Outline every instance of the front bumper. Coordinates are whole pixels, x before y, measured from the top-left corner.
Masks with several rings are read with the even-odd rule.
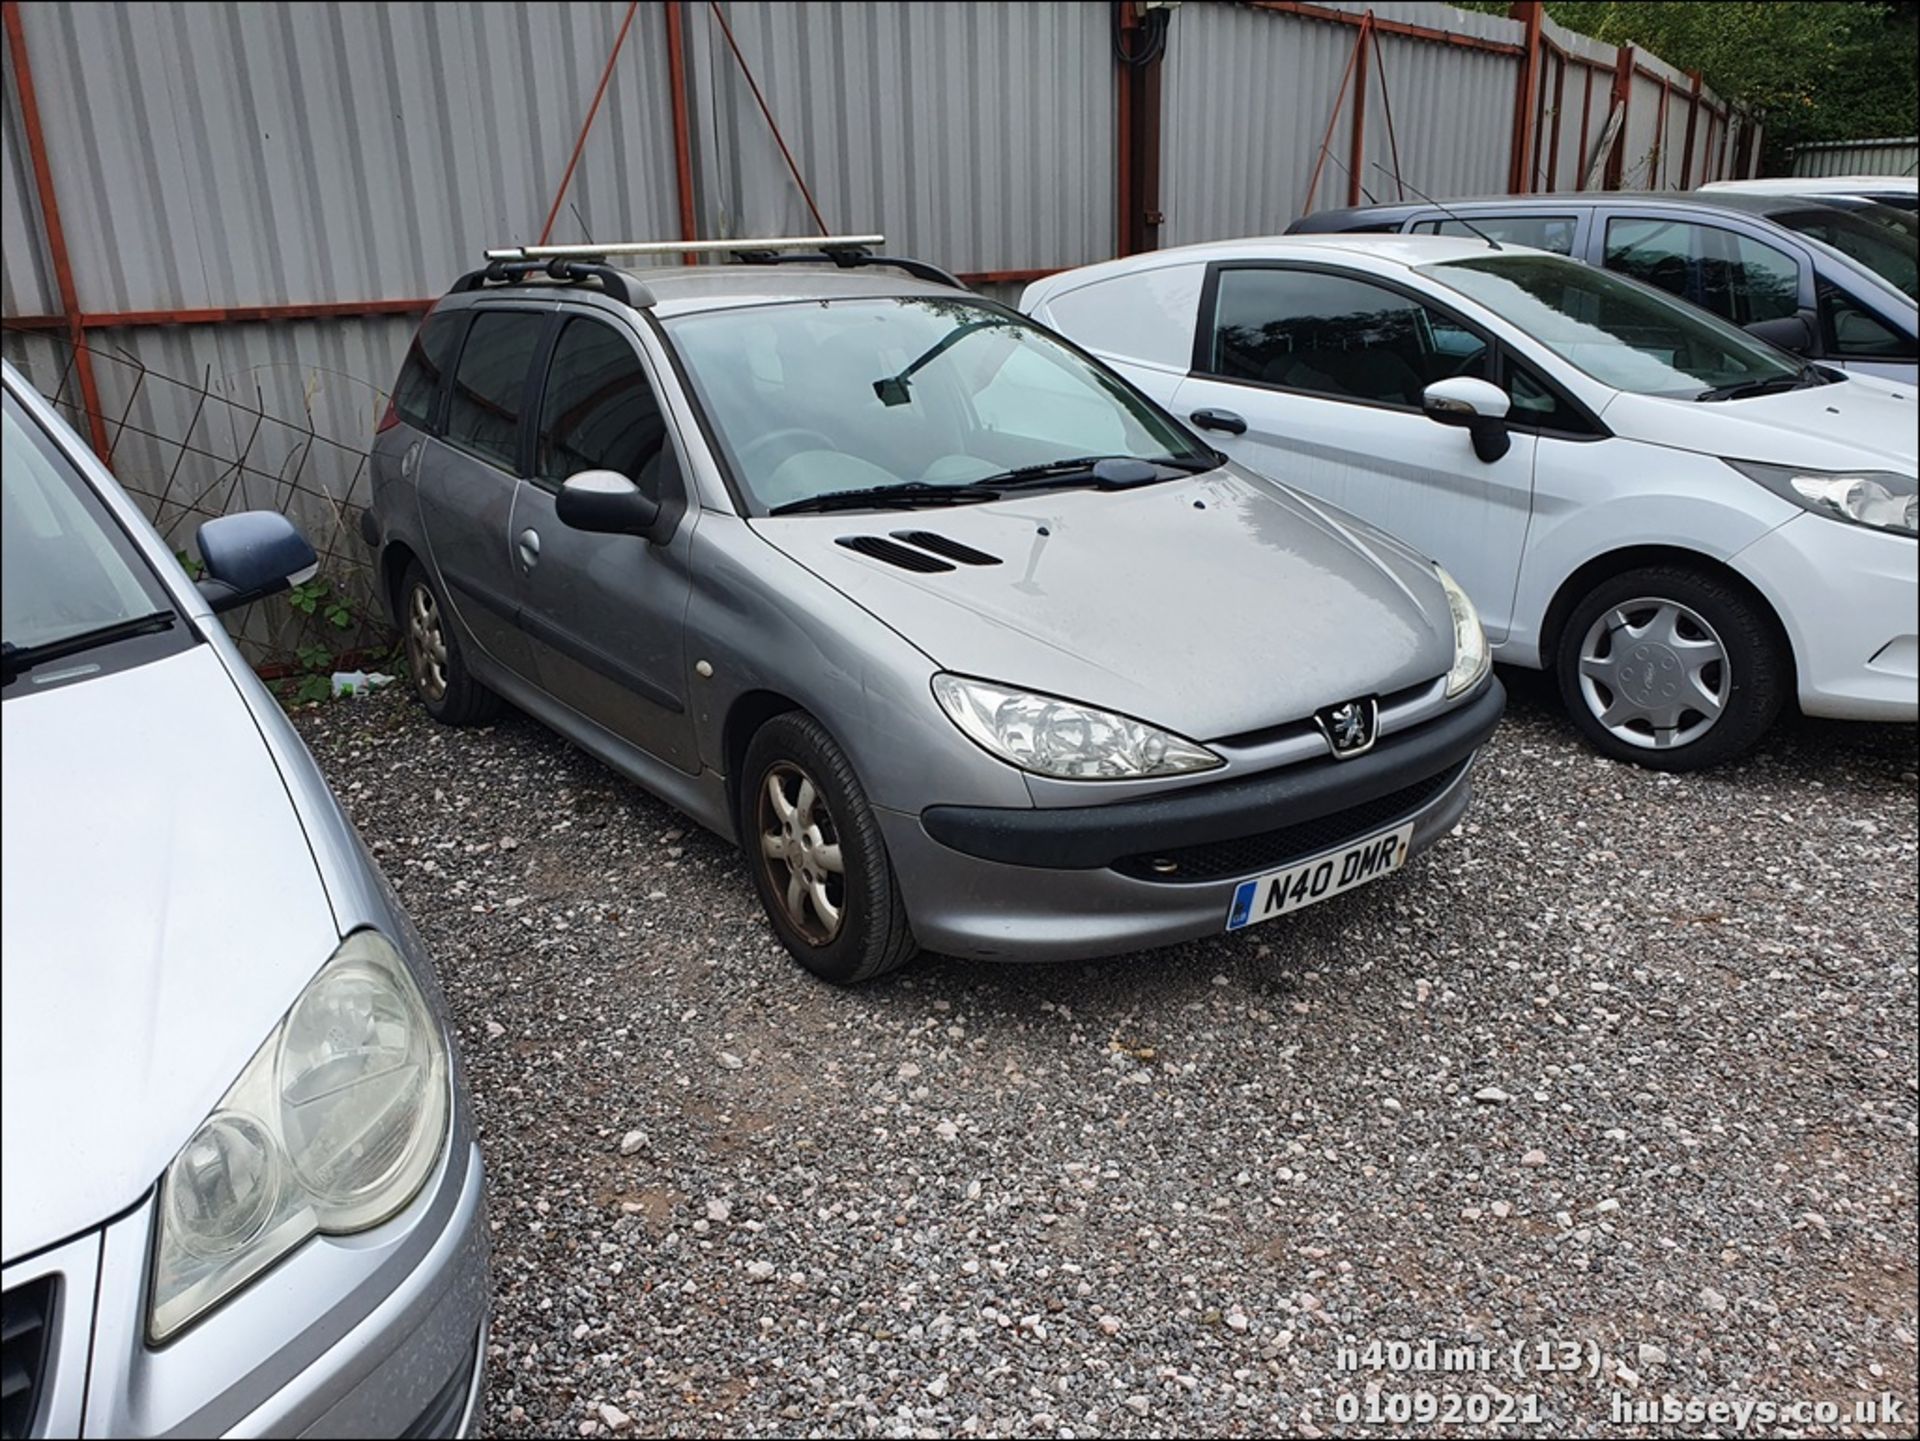
[[[1021,810],[936,807],[921,813],[877,812],[916,938],[928,950],[971,958],[1028,961],[1080,960],[1222,934],[1239,882],[1410,821],[1415,825],[1408,856],[1425,851],[1457,823],[1471,799],[1470,761],[1498,723],[1506,698],[1498,680],[1490,680],[1485,690],[1450,714],[1411,732],[1383,739],[1368,756],[1353,761],[1305,763],[1236,782],[1195,785],[1158,797],[1099,806]],[[1147,862],[1163,856],[1180,864],[1162,876]],[[1189,880],[1180,868],[1197,861],[1202,877]],[[1246,854],[1251,864],[1232,867],[1235,854]]]
[[[162,1348],[145,1340],[147,1261],[152,1248],[153,1198],[85,1242],[96,1249],[98,1271],[91,1358],[82,1366],[63,1340],[40,1433],[92,1436],[442,1436],[468,1433],[482,1393],[489,1289],[483,1167],[465,1124],[458,1126],[432,1182],[402,1215],[364,1234],[312,1239]],[[82,1395],[85,1419],[73,1429],[44,1429],[62,1415],[79,1420]],[[70,1385],[76,1393],[71,1405],[59,1393]]]
[[[1920,603],[1920,546],[1915,539],[1808,513],[1787,521],[1736,555],[1733,565],[1765,594],[1787,632],[1794,656],[1799,706],[1808,715],[1846,719],[1913,722],[1920,717],[1920,634],[1916,634],[1916,608]]]

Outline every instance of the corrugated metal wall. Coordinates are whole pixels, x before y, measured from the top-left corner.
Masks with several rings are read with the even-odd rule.
[[[1113,255],[1115,222],[1113,81],[1107,4],[854,3],[740,3],[724,6],[736,40],[830,229],[840,233],[880,232],[902,253],[929,255],[951,271],[971,272],[1070,267]],[[813,222],[711,9],[693,6],[689,12],[689,61],[696,109],[696,168],[701,219],[711,235],[808,234]]]
[[[1792,174],[1798,177],[1818,177],[1862,174],[1913,177],[1920,166],[1920,139],[1907,138],[1812,144],[1799,147],[1794,152]]]
[[[1163,78],[1163,141],[1161,152],[1162,243],[1176,245],[1231,236],[1280,233],[1299,213],[1354,39],[1351,27],[1292,19],[1229,5],[1189,5],[1174,14]],[[1340,168],[1348,153],[1348,122],[1344,107],[1328,148],[1334,159],[1324,166],[1319,181],[1319,207],[1342,204],[1348,180]]]
[[[93,314],[268,305],[416,301],[439,293],[489,245],[536,239],[627,9],[617,0],[559,6],[334,3],[230,6],[146,0],[121,6],[26,4],[20,10],[82,311]],[[1060,269],[1116,252],[1117,82],[1108,3],[731,2],[684,5],[696,227],[709,236],[809,232],[811,218],[719,24],[723,14],[831,228],[886,233],[892,246],[967,273]],[[342,521],[365,496],[360,456],[415,321],[401,316],[90,329],[113,465],[182,549],[205,516],[255,503],[281,505],[314,535],[348,588],[361,553]],[[1321,14],[1194,0],[1174,11],[1162,75],[1161,243],[1282,230],[1300,211],[1359,27]],[[1395,199],[1388,108],[1402,177],[1430,195],[1499,192],[1507,185],[1523,23],[1430,3],[1375,4],[1379,18],[1473,39],[1481,48],[1388,32],[1371,56],[1362,183],[1373,197]],[[640,5],[553,232],[557,241],[679,235],[665,7]],[[60,309],[25,142],[12,53],[0,122],[0,296],[8,319],[56,316]],[[1556,184],[1572,189],[1582,169],[1578,108],[1596,143],[1608,113],[1613,50],[1544,21],[1546,40],[1606,71],[1568,70]],[[3,349],[44,389],[78,397],[62,333],[6,331]],[[1333,124],[1315,205],[1347,202],[1351,97]],[[1653,164],[1628,169],[1629,183],[1678,183],[1685,80]],[[1534,184],[1545,185],[1556,57],[1543,57]],[[1657,83],[1638,77],[1627,145],[1650,154]],[[260,647],[288,646],[297,632],[259,607],[248,622]],[[982,287],[1010,299],[1017,280]]]

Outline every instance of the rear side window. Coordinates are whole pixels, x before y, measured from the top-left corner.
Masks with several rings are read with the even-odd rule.
[[[402,420],[419,429],[431,429],[444,372],[451,357],[466,315],[456,311],[429,315],[416,334],[396,381],[392,399],[395,411]]]
[[[667,423],[633,345],[613,328],[593,320],[573,318],[563,328],[550,362],[536,453],[535,476],[541,483],[556,487],[570,476],[584,470],[609,469],[630,478],[649,498],[660,499],[662,463],[667,453]]]
[[[1615,218],[1608,223],[1605,253],[1605,266],[1662,289],[1740,325],[1798,314],[1799,269],[1796,260],[1786,252],[1721,227],[1657,218]]]
[[[1501,215],[1471,218],[1470,223],[1452,219],[1426,220],[1413,225],[1412,231],[1416,233],[1473,238],[1484,236],[1497,242],[1522,245],[1565,255],[1573,254],[1576,220],[1573,216],[1518,216]]]
[[[519,427],[527,376],[547,318],[544,313],[520,311],[483,311],[474,317],[454,377],[446,431],[446,440],[479,458],[511,472],[518,472]]]
[[[1107,356],[1150,363],[1182,371],[1189,369],[1193,348],[1193,333],[1205,271],[1204,264],[1161,266],[1070,290],[1051,299],[1047,304],[1048,316],[1058,329],[1089,350]]]
[[[1442,313],[1396,291],[1359,280],[1319,272],[1237,267],[1219,271],[1208,370],[1219,378],[1260,383],[1352,400],[1417,408],[1426,384],[1455,375],[1489,378],[1487,340]]]

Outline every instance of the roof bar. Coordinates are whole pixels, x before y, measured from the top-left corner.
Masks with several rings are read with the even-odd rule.
[[[805,250],[816,251],[844,248],[877,246],[884,243],[884,235],[864,235],[760,238],[752,237],[724,240],[595,243],[490,248],[484,252],[487,260],[600,259],[623,256],[670,256],[688,253],[726,254],[748,252]]]

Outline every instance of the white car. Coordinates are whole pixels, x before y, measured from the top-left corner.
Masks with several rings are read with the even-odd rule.
[[[1577,724],[1603,753],[1665,769],[1697,769],[1745,752],[1790,699],[1808,715],[1913,722],[1920,707],[1920,639],[1916,635],[1916,404],[1911,386],[1808,364],[1652,287],[1554,254],[1468,238],[1342,234],[1244,240],[1154,252],[1047,277],[1026,289],[1021,308],[1102,357],[1248,467],[1381,526],[1444,564],[1475,600],[1498,661],[1553,670]]]
[[[1920,208],[1920,181],[1913,177],[1874,175],[1780,177],[1764,179],[1717,181],[1701,186],[1702,191],[1711,192],[1824,199],[1835,197],[1863,199],[1911,213]]]

